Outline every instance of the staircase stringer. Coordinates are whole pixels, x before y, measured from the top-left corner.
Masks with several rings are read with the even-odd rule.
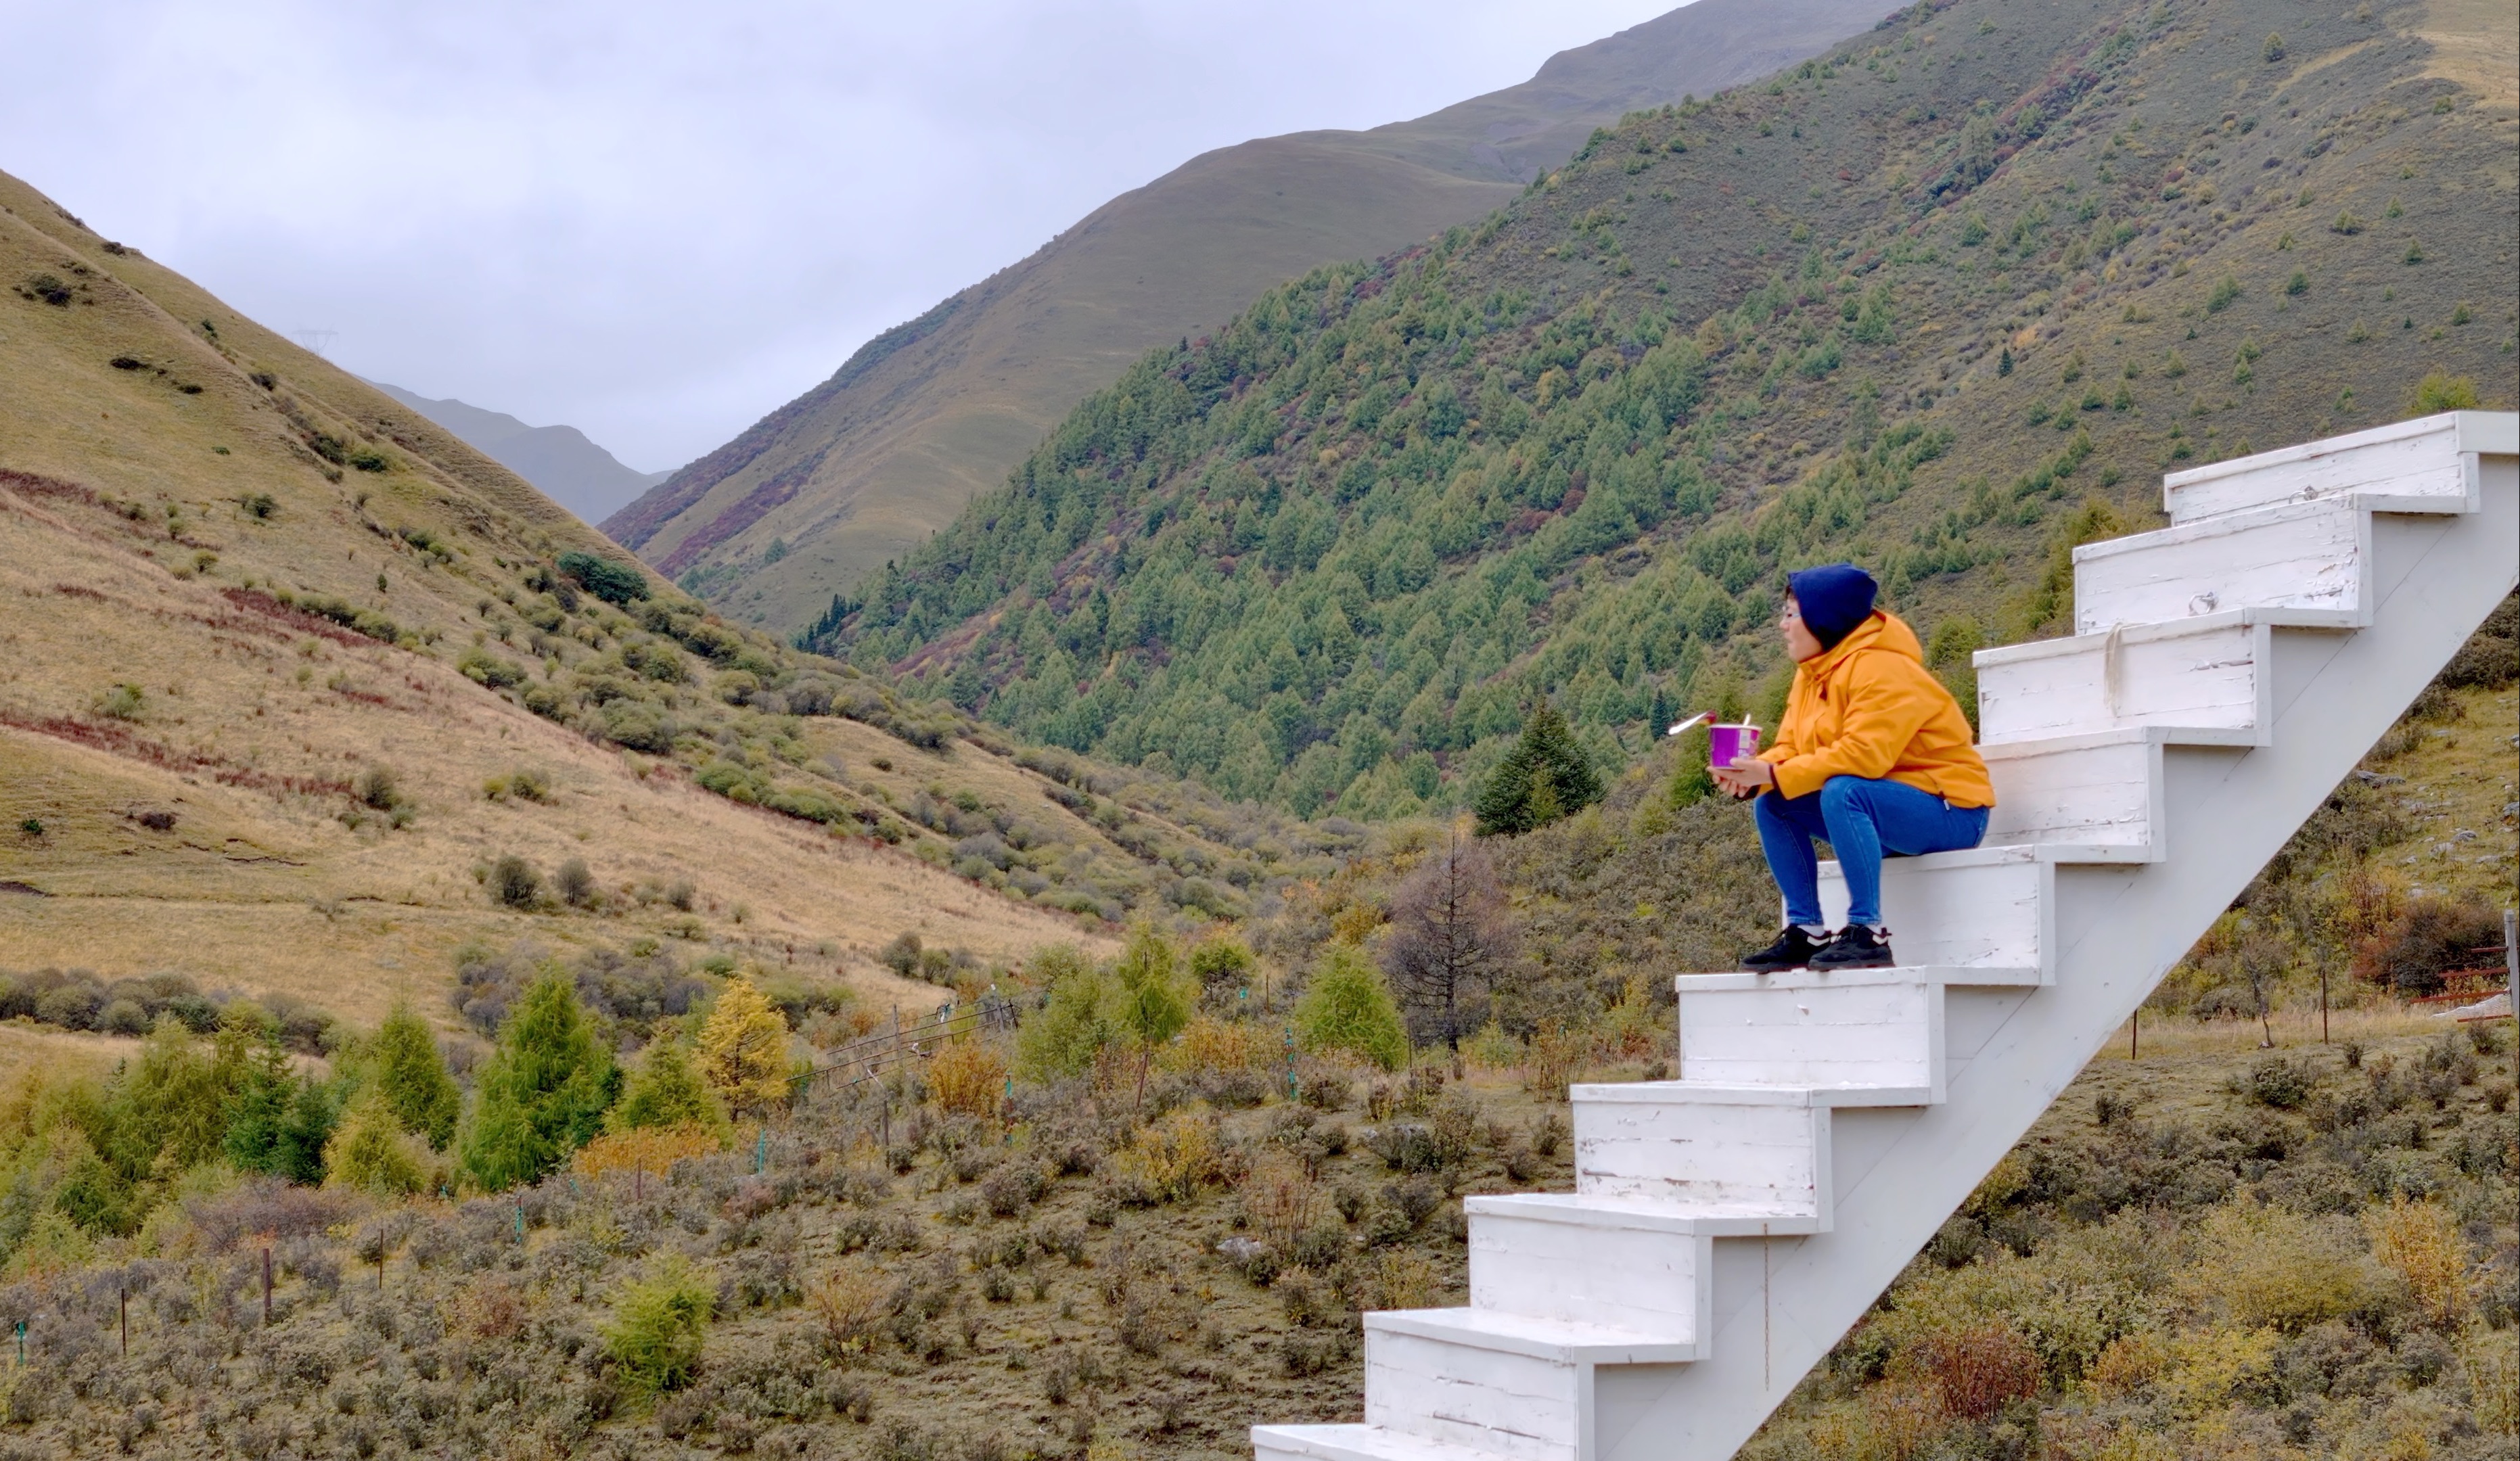
[[[2351,633],[2278,631],[2272,743],[2256,749],[2175,747],[2167,760],[2168,858],[2156,865],[2058,867],[2056,983],[2014,1005],[1980,1050],[1951,1074],[1948,1103],[1934,1108],[1837,1111],[1832,1131],[1836,1185],[1833,1231],[1815,1238],[1722,1240],[1715,1245],[1714,1331],[1704,1358],[1681,1368],[1601,1372],[1598,1442],[1602,1461],[1715,1461],[1732,1454],[1890,1281],[2412,700],[2520,579],[2520,463],[2496,455],[2483,460],[2480,511],[2444,516],[2385,516],[2374,522],[2373,624]]]

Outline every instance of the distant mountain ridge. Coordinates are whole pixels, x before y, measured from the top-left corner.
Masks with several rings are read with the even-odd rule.
[[[1549,60],[1529,81],[1408,121],[1365,131],[1312,131],[1262,139],[1203,154],[1152,183],[1113,199],[1030,256],[869,342],[830,378],[603,521],[605,531],[733,616],[788,631],[814,621],[835,595],[924,542],[976,494],[996,488],[1064,414],[1153,346],[1215,329],[1267,288],[1327,263],[1376,256],[1484,216],[1625,111],[1712,92],[1767,73],[1870,25],[1891,8],[1881,0],[1703,0]]]
[[[384,382],[369,382],[390,397],[427,417],[527,480],[587,523],[596,524],[642,493],[672,476],[670,471],[643,472],[626,465],[577,428],[569,425],[532,426],[508,414],[487,410],[453,398],[434,400]]]
[[[808,642],[1023,735],[1205,783],[1221,795],[1367,821],[1462,806],[1546,697],[1603,767],[1630,765],[1673,713],[1738,705],[1773,725],[1788,679],[1772,625],[1783,570],[1846,557],[1867,565],[1967,704],[1973,647],[2044,636],[2070,623],[2072,547],[2158,523],[2161,472],[2418,414],[2514,400],[2512,95],[2454,79],[2467,32],[2249,0],[2231,17],[2110,0],[2044,7],[1958,0],[1914,10],[1775,76],[1693,104],[1638,111],[1485,222],[1370,264],[1335,264],[1270,291],[1205,340],[1162,344],[1083,405],[998,489],[815,626]]]

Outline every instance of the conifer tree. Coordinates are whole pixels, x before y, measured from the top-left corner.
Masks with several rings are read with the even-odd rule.
[[[1154,1048],[1174,1038],[1188,1023],[1192,1007],[1180,985],[1177,954],[1169,941],[1149,923],[1141,922],[1134,927],[1115,969],[1118,984],[1115,1024],[1139,1049],[1141,1068],[1138,1084],[1138,1099],[1142,1101]]]
[[[1600,780],[1561,714],[1545,699],[1534,707],[1516,743],[1491,775],[1475,803],[1478,835],[1515,835],[1536,829],[1600,799]]]
[[[497,1050],[481,1071],[477,1108],[460,1145],[463,1169],[472,1181],[494,1191],[540,1178],[596,1134],[620,1083],[617,1068],[597,1040],[567,980],[549,973],[531,985],[502,1030]]]
[[[427,1182],[426,1169],[416,1148],[420,1139],[406,1129],[392,1100],[381,1082],[372,1081],[322,1152],[328,1183],[384,1196],[408,1196],[423,1190]]]
[[[1295,1007],[1294,1018],[1299,1040],[1308,1051],[1343,1051],[1369,1059],[1391,1071],[1407,1063],[1410,1046],[1396,1004],[1361,948],[1343,940],[1330,946]]]
[[[1109,1001],[1110,986],[1101,973],[1072,948],[1060,944],[1038,952],[1032,961],[1030,975],[1047,989],[1042,1011],[1023,1023],[1018,1038],[1017,1066],[1028,1079],[1044,1082],[1076,1077],[1092,1069],[1097,1053],[1117,1035],[1104,1007]]]
[[[709,1086],[736,1114],[763,1111],[787,1099],[789,1088],[787,1049],[788,1031],[785,1018],[747,978],[730,980],[698,1037],[700,1070]]]
[[[662,1034],[649,1045],[639,1069],[631,1076],[621,1099],[607,1117],[608,1129],[618,1131],[695,1124],[715,1128],[727,1125],[726,1112],[717,1097],[694,1070],[679,1040],[668,1034]]]
[[[433,1151],[444,1151],[452,1139],[461,1114],[461,1094],[426,1023],[405,1003],[398,1001],[376,1034],[371,1052],[371,1077],[402,1129],[423,1136]]]

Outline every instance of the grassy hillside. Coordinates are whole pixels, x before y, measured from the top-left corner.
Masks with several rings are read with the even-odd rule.
[[[605,530],[736,618],[789,633],[809,623],[870,571],[916,549],[973,497],[996,486],[1086,394],[1109,384],[1149,347],[1207,332],[1271,287],[1330,261],[1377,255],[1487,213],[1538,171],[1563,161],[1593,127],[1634,108],[1714,91],[1799,59],[1878,18],[1884,0],[1704,1],[1552,60],[1531,81],[1415,120],[1363,132],[1312,131],[1218,149],[1102,206],[1031,256],[867,344],[831,378],[605,521]]]
[[[275,336],[137,252],[99,237],[13,179],[0,183],[0,976],[56,966],[88,970],[95,987],[161,972],[371,1023],[398,996],[448,1022],[457,950],[523,945],[561,953],[659,945],[676,963],[750,962],[858,989],[875,1005],[938,997],[880,967],[874,953],[907,931],[980,971],[1059,936],[1088,940],[1134,908],[1188,921],[1237,911],[1340,841],[1145,776],[1019,747],[944,710],[908,703],[857,672],[723,625],[681,595],[600,556],[619,550],[440,427]],[[492,869],[513,856],[541,878],[502,899]]]
[[[1635,753],[1665,711],[1781,690],[1770,620],[1780,568],[1848,555],[1867,563],[1956,672],[1971,644],[2054,631],[2067,599],[2050,558],[2058,544],[2152,524],[2161,471],[2426,410],[2418,382],[2441,372],[2494,405],[2515,400],[2513,98],[2449,80],[2438,14],[2068,5],[2025,11],[1963,0],[1707,103],[1634,115],[1490,221],[1374,265],[1328,269],[1271,293],[1211,340],[1151,355],[1073,416],[1003,489],[883,577],[819,642],[868,667],[891,666],[1002,726],[1301,810],[1375,816],[1461,803],[1537,695],[1552,696],[1611,765]]]

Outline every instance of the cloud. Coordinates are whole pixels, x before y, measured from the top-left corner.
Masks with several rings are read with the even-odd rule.
[[[1274,132],[1396,121],[1527,77],[1549,54],[1650,18],[1669,0],[1294,0],[1250,4],[925,0],[917,4],[415,3],[105,1],[66,22],[19,5],[0,7],[13,42],[0,57],[0,164],[273,328],[336,330],[331,358],[359,374],[548,423],[572,423],[643,470],[676,465],[713,447],[833,370],[865,338],[1025,254],[1104,200],[1208,149]]]

